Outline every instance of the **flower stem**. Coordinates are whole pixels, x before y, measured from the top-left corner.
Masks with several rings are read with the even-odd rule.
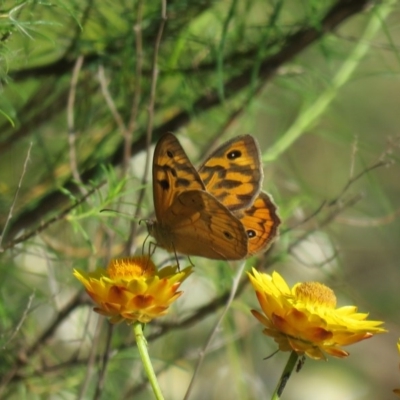
[[[271,400],[279,400],[282,394],[287,382],[289,379],[294,368],[295,368],[299,355],[294,351],[293,350],[282,373],[281,377],[273,394],[271,398]]]
[[[156,400],[165,400],[162,394],[150,359],[147,347],[147,343],[145,338],[143,334],[142,325],[140,322],[135,322],[133,326],[135,338],[138,348],[144,367],[145,371],[153,390]]]

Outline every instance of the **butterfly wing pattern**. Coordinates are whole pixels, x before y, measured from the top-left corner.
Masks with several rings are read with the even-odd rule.
[[[214,151],[210,157],[199,167],[199,174],[208,192],[214,195],[217,200],[226,206],[231,211],[242,209],[251,205],[261,189],[263,178],[263,173],[259,148],[257,143],[253,137],[249,135],[244,135],[232,139],[226,142]]]
[[[211,194],[206,191],[204,184],[198,173],[189,160],[175,136],[169,133],[161,137],[156,146],[153,162],[153,192],[156,220],[147,222],[148,231],[156,240],[158,245],[171,252],[177,252],[188,255],[196,255],[213,259],[227,259],[232,260],[245,258],[247,251],[247,234],[241,222],[222,204]]]
[[[238,218],[244,226],[248,239],[248,256],[253,255],[267,249],[276,237],[278,232],[278,227],[281,222],[277,214],[276,207],[267,193],[261,191],[263,178],[263,172],[259,147],[255,139],[250,135],[244,135],[232,139],[219,147],[199,168],[199,174],[208,192],[212,194]]]
[[[276,212],[276,207],[270,198],[270,196],[264,192],[260,192],[252,206],[246,209],[235,212],[235,214],[239,219],[246,231],[248,238],[248,256],[267,250],[277,235],[280,220]]]

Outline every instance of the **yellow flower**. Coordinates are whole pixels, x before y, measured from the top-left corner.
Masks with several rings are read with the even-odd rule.
[[[350,354],[340,347],[369,338],[374,334],[386,332],[383,328],[377,327],[384,322],[378,321],[366,321],[368,314],[357,313],[357,309],[354,305],[336,308],[336,298],[333,291],[324,285],[316,282],[298,283],[291,290],[279,274],[274,272],[272,276],[260,273],[253,268],[253,275],[248,274],[257,296],[258,300],[265,315],[252,309],[252,314],[267,328],[262,332],[274,338],[281,351],[295,351],[300,355],[304,354],[314,359],[325,359],[324,353],[338,357],[345,357]]]
[[[400,389],[394,389],[393,392],[400,397]],[[400,354],[400,339],[397,344],[397,347]]]
[[[74,275],[85,287],[88,294],[98,306],[93,310],[110,318],[110,323],[117,323],[125,320],[129,323],[137,322],[146,323],[159,316],[165,315],[168,310],[168,306],[183,293],[177,291],[180,285],[193,271],[190,267],[178,272],[178,267],[163,267],[159,272],[148,256],[116,259],[111,261],[106,269],[99,269],[92,273],[86,273],[82,271],[74,270]]]

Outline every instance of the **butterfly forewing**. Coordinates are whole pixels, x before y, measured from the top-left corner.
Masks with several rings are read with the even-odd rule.
[[[167,133],[161,137],[156,146],[153,161],[153,194],[156,217],[158,221],[162,221],[166,211],[179,194],[187,190],[195,189],[204,190],[205,188],[196,170],[193,166],[176,138],[173,134]]]
[[[249,135],[243,135],[235,138],[223,144],[203,163],[199,169],[199,174],[208,192],[212,194],[216,199],[227,207],[231,211],[245,208],[251,205],[260,191],[263,178],[263,171],[261,167],[261,158],[259,149],[257,143],[253,137]]]

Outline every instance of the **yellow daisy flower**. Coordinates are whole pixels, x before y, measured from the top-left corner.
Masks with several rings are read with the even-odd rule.
[[[357,313],[357,309],[354,305],[336,308],[336,298],[334,292],[326,286],[317,282],[297,283],[291,290],[282,277],[276,272],[271,275],[260,273],[253,268],[253,275],[248,274],[257,296],[258,300],[265,315],[252,309],[252,313],[266,328],[263,333],[274,338],[281,351],[296,351],[300,356],[304,354],[314,359],[325,359],[324,353],[341,358],[346,357],[350,354],[340,347],[369,338],[374,334],[386,332],[383,328],[377,327],[384,322],[378,321],[366,321],[368,314]]]
[[[400,389],[394,389],[393,392],[400,397]],[[397,344],[398,351],[400,354],[400,339]]]
[[[180,285],[192,272],[191,266],[179,272],[177,266],[171,266],[163,268],[159,271],[148,256],[128,258],[113,259],[106,269],[99,269],[91,274],[74,269],[74,275],[85,287],[88,294],[98,306],[93,309],[100,314],[110,317],[110,323],[117,323],[125,320],[129,323],[137,322],[148,323],[151,319],[167,314],[169,305],[183,293],[177,291]]]

